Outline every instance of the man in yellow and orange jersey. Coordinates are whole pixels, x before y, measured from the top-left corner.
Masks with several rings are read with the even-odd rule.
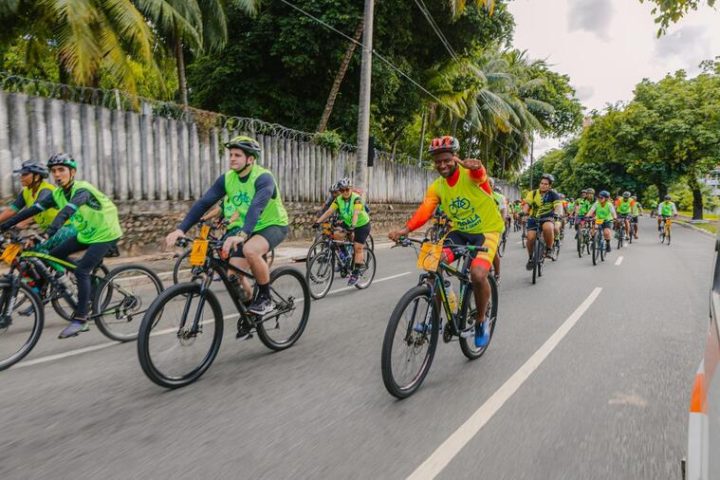
[[[501,235],[505,228],[503,219],[495,202],[486,169],[480,161],[475,159],[461,160],[457,155],[459,143],[456,138],[448,136],[433,139],[429,148],[436,169],[441,176],[429,186],[424,200],[412,217],[403,228],[390,232],[389,238],[395,241],[424,225],[430,218],[439,204],[452,223],[453,230],[446,236],[444,254],[450,262],[454,257],[452,245],[466,245],[485,246],[489,251],[478,253],[472,261],[470,272],[478,315],[476,319],[475,344],[477,348],[483,348],[489,343],[491,319],[485,318],[491,292],[488,277]]]

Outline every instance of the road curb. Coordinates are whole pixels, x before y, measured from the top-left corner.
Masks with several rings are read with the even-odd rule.
[[[674,222],[686,228],[694,230],[709,236],[711,237],[715,237],[717,235],[713,233],[700,228],[693,225],[682,220],[677,220]]]

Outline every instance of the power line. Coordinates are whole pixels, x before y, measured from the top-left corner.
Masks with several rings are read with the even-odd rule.
[[[360,41],[358,41],[319,18],[301,8],[286,0],[279,0],[283,3],[320,24],[358,46],[364,48],[364,44]],[[445,103],[437,97],[403,71],[374,49],[372,49],[373,55],[410,82],[427,95],[432,98],[440,104]],[[514,154],[521,155],[519,151],[510,149],[500,143],[496,140],[491,140],[492,143],[509,152]],[[465,120],[450,109],[451,114],[461,120]],[[451,55],[454,55],[454,51],[448,42],[446,46],[452,52]],[[437,33],[444,38],[438,27]],[[514,127],[511,126],[512,130],[517,131]]]
[[[431,27],[442,43],[452,58],[457,61],[459,58],[449,42],[435,21],[434,18],[423,1],[424,0],[413,0],[423,14]]]

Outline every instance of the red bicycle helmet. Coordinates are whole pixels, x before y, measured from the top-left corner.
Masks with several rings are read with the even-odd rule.
[[[447,152],[452,152],[454,153],[458,151],[460,147],[459,142],[455,137],[451,136],[445,136],[441,137],[435,138],[431,141],[428,151],[431,155],[432,154]]]

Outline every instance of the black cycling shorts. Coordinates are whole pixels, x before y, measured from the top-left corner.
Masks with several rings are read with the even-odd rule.
[[[271,251],[275,248],[286,238],[290,228],[287,226],[272,225],[260,230],[252,233],[248,238],[249,239],[256,235],[262,236],[268,243]],[[238,248],[232,253],[231,257],[245,258],[242,252],[242,249]],[[225,237],[235,235],[239,230],[235,230],[227,233]]]
[[[372,224],[368,223],[361,227],[356,227],[354,231],[354,243],[363,245],[366,241],[371,231],[371,225]],[[349,227],[345,226],[346,229],[349,229]]]

